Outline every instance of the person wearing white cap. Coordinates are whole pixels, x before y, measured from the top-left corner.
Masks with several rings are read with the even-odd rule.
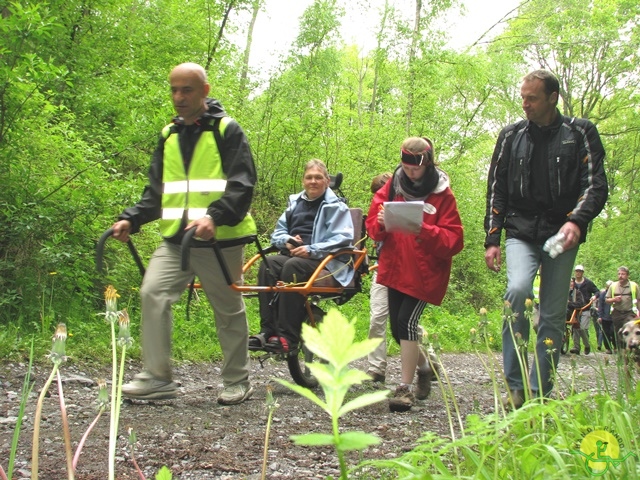
[[[590,310],[585,306],[595,300],[595,295],[599,293],[599,289],[591,280],[584,276],[584,265],[576,265],[575,270],[575,286],[580,292],[585,303],[579,307],[585,307],[580,316],[580,328],[573,328],[573,347],[569,352],[575,354],[580,354],[581,348],[581,338],[584,345],[584,351],[585,355],[589,355],[591,351],[591,347],[589,341],[589,327],[591,322],[590,317]]]

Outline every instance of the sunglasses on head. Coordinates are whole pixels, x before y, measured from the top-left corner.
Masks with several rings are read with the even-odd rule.
[[[413,153],[403,149],[401,149],[401,162],[410,165],[420,166],[426,164],[430,162],[430,158],[428,154],[431,150],[431,146],[429,144],[422,153]]]

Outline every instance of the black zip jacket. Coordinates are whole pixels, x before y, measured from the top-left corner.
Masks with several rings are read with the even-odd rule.
[[[608,187],[603,163],[605,152],[596,127],[586,119],[565,117],[557,110],[557,118],[547,132],[548,141],[544,146],[546,174],[536,175],[536,181],[545,180],[549,183],[542,190],[548,191],[551,197],[545,203],[535,196],[531,188],[533,142],[530,131],[531,125],[527,119],[505,127],[500,133],[494,151],[489,172],[484,225],[486,233],[485,248],[491,245],[500,245],[502,230],[506,230],[506,238],[514,238],[540,245],[557,232],[567,220],[579,225],[581,233],[580,243],[585,241],[588,224],[600,213],[607,199]]]
[[[243,219],[249,210],[257,177],[252,155],[246,136],[238,123],[233,120],[226,127],[222,141],[219,145],[223,171],[227,177],[226,189],[222,197],[211,204],[207,211],[216,225],[236,225]],[[142,225],[161,218],[162,179],[163,175],[164,137],[160,135],[157,148],[154,152],[148,175],[149,182],[144,189],[141,200],[134,206],[126,209],[118,218],[131,221],[131,233],[137,233]],[[179,137],[182,154],[188,167],[195,145],[202,134],[214,135],[212,130],[206,126],[213,123],[214,119],[228,116],[221,104],[216,99],[207,99],[208,109],[194,126],[185,126],[178,117],[174,118]],[[173,237],[168,239],[171,243],[180,244],[184,234],[182,229]],[[201,242],[205,245],[210,246],[210,242]]]

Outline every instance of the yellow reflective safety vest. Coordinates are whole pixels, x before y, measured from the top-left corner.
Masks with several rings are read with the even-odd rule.
[[[169,124],[161,131],[164,138],[163,175],[162,211],[160,223],[160,231],[164,238],[172,237],[178,233],[185,213],[188,221],[204,217],[211,203],[221,198],[225,191],[227,180],[222,168],[222,162],[214,133],[209,131],[203,131],[194,149],[188,172],[185,171],[178,135],[173,124]],[[220,241],[237,239],[257,234],[257,229],[252,216],[248,213],[236,226],[216,225],[215,239]],[[224,131],[231,119],[230,117],[221,117],[219,124],[220,137],[224,137]]]

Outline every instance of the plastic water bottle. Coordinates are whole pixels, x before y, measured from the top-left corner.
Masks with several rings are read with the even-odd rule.
[[[555,258],[564,251],[565,235],[561,232],[549,238],[545,243],[543,247],[543,250],[548,253],[551,258]]]

